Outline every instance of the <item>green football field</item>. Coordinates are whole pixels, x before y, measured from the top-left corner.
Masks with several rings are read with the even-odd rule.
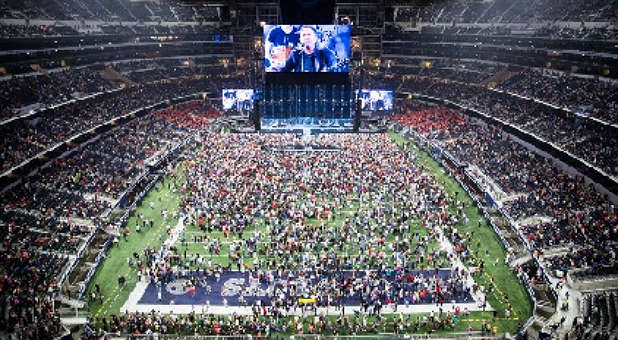
[[[469,317],[463,317],[454,329],[441,332],[464,332],[470,326],[478,331],[485,322],[495,326],[499,332],[513,332],[531,316],[532,306],[523,286],[510,268],[504,264],[505,252],[498,238],[463,189],[453,178],[449,177],[440,165],[401,136],[396,134],[391,134],[393,141],[418,156],[419,161],[427,171],[435,177],[445,191],[451,194],[458,193],[458,200],[465,202],[465,210],[469,223],[458,225],[458,230],[464,233],[474,231],[471,243],[472,259],[468,266],[474,266],[477,261],[484,261],[486,270],[481,274],[474,274],[475,281],[486,288],[491,287],[487,302],[496,310],[496,316],[491,312],[472,312]],[[117,314],[136,284],[137,278],[137,268],[129,266],[128,260],[135,251],[140,252],[147,247],[159,249],[167,236],[165,232],[167,226],[173,227],[179,222],[173,217],[162,218],[161,210],[173,211],[177,210],[181,199],[181,193],[172,188],[181,186],[184,180],[181,164],[175,178],[165,177],[153,188],[140,203],[137,210],[130,218],[127,224],[132,233],[125,240],[121,237],[118,246],[110,248],[104,261],[97,271],[88,288],[88,296],[96,283],[100,286],[103,297],[103,304],[98,300],[89,302],[88,309],[92,317],[99,319]],[[198,254],[204,257],[206,263],[228,265],[230,261],[228,251],[231,242],[239,240],[238,235],[231,234],[227,237],[220,232],[208,232],[190,224],[185,226],[185,242],[177,241],[176,245],[180,254],[186,253],[189,257]],[[245,251],[232,256],[242,256],[245,264],[267,263],[278,259],[264,255],[266,244],[259,244],[257,253],[252,256]],[[412,220],[410,231],[407,236],[412,245],[422,242],[428,231],[420,226],[420,221]],[[451,266],[444,256],[435,256],[429,264],[426,256],[421,264],[428,268],[447,268]],[[142,229],[140,233],[135,233],[136,215],[141,213],[145,218],[154,220],[153,228]],[[350,243],[344,245],[342,249],[336,248],[335,252],[350,257],[359,256],[359,245]],[[344,207],[328,225],[332,228],[342,225],[350,210],[350,207]],[[204,241],[196,242],[197,236],[211,240],[218,239],[221,251],[217,254],[210,252]],[[257,220],[249,229],[245,230],[243,236],[258,231],[265,231],[264,220]],[[439,248],[438,242],[432,238],[427,244],[427,252],[431,253]],[[392,316],[387,316],[387,324],[379,331],[392,332]],[[391,251],[388,247],[389,242],[393,241],[392,237],[387,239],[382,249],[388,259]],[[125,288],[118,287],[117,278],[122,275],[128,279]],[[510,316],[506,318],[505,313],[507,309],[511,310]],[[357,208],[359,203],[353,202],[351,208]],[[416,331],[423,334],[426,329],[420,328]],[[308,223],[322,223],[314,219]],[[423,315],[415,314],[413,318]],[[481,219],[481,227],[477,225]],[[495,258],[501,259],[496,263]]]
[[[234,233],[226,235],[219,231],[208,232],[206,228],[200,229],[194,224],[185,225],[185,241],[179,240],[175,243],[179,253],[191,257],[201,256],[208,262],[225,266],[230,265],[230,254],[234,257],[242,256],[246,265],[259,264],[266,269],[276,269],[277,265],[271,268],[267,264],[269,260],[278,260],[277,256],[266,255],[266,249],[269,245],[268,242],[258,242],[258,252],[252,255],[245,249],[238,251],[230,251],[230,245],[245,240],[256,232],[267,232],[264,222],[261,218],[255,225],[244,230],[241,235]],[[426,243],[427,253],[432,255],[439,247],[438,242],[433,238],[425,240],[428,234],[427,230],[419,226],[420,221],[412,221],[409,233],[398,235],[400,239],[405,237],[409,240],[412,248],[421,243]],[[330,228],[342,228],[345,219],[351,217],[351,211],[358,209],[359,204],[355,203],[341,209],[335,218],[330,221],[323,221]],[[333,252],[346,258],[356,257],[360,256],[360,245],[355,243],[345,243],[342,248],[326,249],[316,249],[322,252]],[[445,255],[437,254],[427,258],[419,259],[419,266],[431,268],[446,268],[450,267]],[[394,241],[396,236],[390,234],[383,245],[377,247],[376,252],[383,252],[388,260],[386,262],[393,266],[392,256],[393,251],[389,246]],[[219,245],[219,253],[213,253],[207,246],[208,242],[214,242],[215,239]],[[323,222],[315,218],[311,218],[306,222],[311,225],[317,225]],[[187,259],[185,266],[195,269],[196,264]],[[301,262],[300,255],[296,255],[294,263]]]

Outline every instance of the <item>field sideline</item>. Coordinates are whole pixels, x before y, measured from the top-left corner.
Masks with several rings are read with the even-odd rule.
[[[486,271],[481,275],[475,273],[474,278],[477,283],[485,287],[494,287],[487,295],[489,304],[496,309],[496,318],[489,312],[474,312],[468,317],[462,317],[453,332],[465,332],[469,326],[477,330],[486,322],[497,328],[498,332],[513,332],[532,315],[532,306],[522,285],[511,269],[504,264],[505,252],[498,238],[460,185],[445,173],[444,169],[428,155],[414,146],[402,136],[391,133],[393,141],[417,155],[420,163],[436,178],[444,190],[452,194],[459,192],[458,199],[466,203],[465,213],[470,221],[466,224],[461,223],[457,228],[463,232],[475,231],[471,246],[475,260],[484,260]],[[135,267],[129,267],[128,260],[135,251],[139,252],[148,247],[158,249],[167,236],[165,232],[166,226],[173,226],[177,224],[177,219],[170,217],[164,219],[161,215],[161,210],[174,211],[178,208],[182,193],[172,191],[167,185],[173,180],[178,184],[184,182],[181,166],[177,178],[164,177],[145,197],[127,223],[131,232],[126,241],[121,237],[118,247],[111,247],[103,264],[99,267],[88,288],[86,297],[89,297],[96,283],[100,286],[103,297],[103,304],[98,300],[89,302],[88,309],[92,317],[97,319],[117,314],[136,284],[137,274]],[[185,230],[188,243],[186,248],[177,242],[180,254],[186,249],[188,254],[197,253],[208,255],[201,244],[192,243],[194,235],[206,235],[195,226],[187,226]],[[139,212],[155,222],[152,229],[144,229],[139,233],[135,233],[136,216]],[[223,264],[227,264],[227,249],[223,248],[218,257],[211,260]],[[345,246],[345,253],[354,256],[359,250],[352,244]],[[127,284],[123,289],[118,286],[117,280],[120,275],[127,277]],[[438,259],[437,267],[450,265]],[[434,240],[428,247],[435,250],[438,246]],[[510,307],[511,311],[510,317],[505,317],[505,310]],[[386,316],[390,323],[393,316]],[[331,223],[340,222],[339,217]],[[418,228],[418,232],[422,233],[424,228]],[[424,329],[419,329],[419,333],[424,333]],[[155,208],[149,207],[152,201]],[[501,260],[496,264],[496,257]],[[481,227],[477,225],[481,219]],[[414,318],[422,315],[414,314]],[[481,241],[478,247],[476,241]],[[259,230],[260,226],[254,228]]]

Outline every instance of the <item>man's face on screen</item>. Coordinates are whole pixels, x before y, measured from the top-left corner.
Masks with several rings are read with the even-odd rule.
[[[303,43],[306,47],[310,49],[314,49],[317,41],[317,37],[315,33],[311,28],[305,27],[301,29],[300,36],[301,43]]]

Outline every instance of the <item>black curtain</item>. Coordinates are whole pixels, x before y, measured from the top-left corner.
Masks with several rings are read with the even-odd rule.
[[[280,4],[281,10],[282,24],[333,24],[334,20],[335,0],[281,0]]]

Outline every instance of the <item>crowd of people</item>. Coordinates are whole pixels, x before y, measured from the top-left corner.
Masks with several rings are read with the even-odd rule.
[[[565,21],[574,22],[611,22],[616,3],[599,0],[583,3],[552,0],[535,1],[529,0],[522,1],[517,7],[506,1],[497,0],[488,2],[472,3],[458,1],[442,3],[434,3],[424,6],[399,6],[395,11],[392,7],[386,17],[396,22],[453,23],[527,23]],[[173,22],[217,22],[230,20],[230,10],[228,6],[184,6],[172,1],[159,3],[145,3],[122,0],[106,3],[88,3],[83,0],[72,0],[64,3],[42,3],[29,6],[19,3],[6,2],[0,6],[0,15],[4,18],[32,18],[54,20],[101,20],[107,22],[150,22],[154,21]],[[257,21],[257,17],[244,15],[241,22]],[[368,19],[360,18],[362,24]]]
[[[451,100],[512,124],[558,146],[597,167],[610,176],[618,176],[618,146],[618,137],[613,127],[603,126],[588,119],[566,114],[555,110],[543,104],[530,101],[507,94],[489,90],[481,87],[435,79],[417,78],[405,83],[403,91],[407,90],[440,98]]]
[[[109,210],[110,206],[109,202],[103,200],[99,197],[94,197],[90,200],[85,200],[82,194],[79,193],[56,189],[56,178],[45,177],[45,173],[28,178],[23,185],[19,185],[5,193],[0,199],[0,204],[7,209],[17,209],[31,213],[58,218],[73,216],[81,218],[86,218],[98,216]]]
[[[549,25],[525,29],[525,36],[541,37],[545,38],[571,40],[615,40],[618,35],[618,31],[613,25],[609,24],[599,27],[587,27],[584,25],[578,28],[570,28],[567,26]],[[428,25],[422,26],[422,33],[431,34],[456,35],[504,36],[512,36],[513,30],[511,27],[499,25],[491,26],[480,26],[474,25],[460,24],[456,26],[440,25]],[[519,35],[523,35],[520,31]]]
[[[191,66],[181,66],[180,65],[167,68],[156,68],[128,73],[128,77],[135,82],[142,84],[169,78],[185,78],[203,74],[210,74],[213,70],[212,66],[193,65]]]
[[[222,34],[216,30],[212,26],[200,25],[189,25],[182,23],[167,26],[163,25],[146,25],[142,24],[134,25],[124,25],[120,23],[111,22],[98,25],[91,24],[87,25],[75,22],[75,27],[62,25],[27,25],[23,24],[13,25],[0,25],[0,39],[25,38],[49,38],[65,36],[86,36],[123,35],[130,36],[153,35],[176,34],[191,35],[202,34],[207,35],[216,41],[227,41],[231,40],[231,36],[227,34]]]
[[[153,116],[161,120],[160,126],[165,122],[174,126],[181,131],[193,132],[194,130],[200,131],[204,130],[215,120],[222,117],[222,113],[216,108],[200,102],[198,100],[177,105],[168,109],[157,111]],[[167,136],[168,140],[174,138],[171,136]]]
[[[474,63],[470,62],[466,63],[456,63],[450,64],[447,62],[438,62],[427,68],[422,68],[416,75],[425,77],[442,78],[448,78],[457,81],[469,83],[481,83],[489,78],[499,70],[499,67],[489,64]]]
[[[401,70],[405,70],[405,74],[409,76],[448,79],[461,82],[477,84],[487,80],[500,71],[504,66],[493,63],[486,63],[475,61],[445,58],[436,59],[432,58],[420,58],[412,61],[406,58],[394,57],[388,59],[392,61],[393,66],[401,66]]]
[[[3,195],[1,201],[5,207],[23,209],[47,215],[68,217],[75,216],[86,218],[99,216],[111,207],[110,203],[126,190],[136,176],[145,171],[145,161],[150,158],[160,156],[189,136],[191,129],[204,128],[219,113],[206,105],[193,102],[184,105],[138,118],[109,132],[105,135],[81,148],[70,156],[56,159],[51,167],[45,169],[28,181],[25,185],[16,187]],[[83,194],[94,195],[86,199]]]
[[[192,37],[183,38],[173,42],[166,41],[160,42],[156,36],[142,36],[134,38],[136,42],[130,46],[119,37],[83,36],[83,38],[70,38],[59,40],[44,40],[39,43],[32,42],[23,44],[27,51],[17,50],[11,50],[10,57],[5,57],[0,74],[5,75],[21,75],[32,73],[34,69],[49,70],[53,70],[66,67],[68,65],[73,68],[84,66],[94,68],[103,63],[109,64],[127,60],[150,59],[162,60],[167,59],[176,59],[180,56],[187,58],[193,57],[197,59],[218,57],[219,63],[222,56],[229,58],[233,57],[231,38],[228,32],[223,32],[200,35],[200,41],[194,41]],[[10,49],[12,43],[4,41],[5,49]],[[212,73],[213,78],[221,76],[219,72]],[[229,66],[235,64],[229,59]],[[124,26],[109,26],[121,28]]]
[[[215,244],[228,252],[227,264],[222,264],[212,271],[203,270],[197,277],[214,277],[217,272],[248,263],[255,253],[272,259],[254,263],[249,269],[256,278],[267,278],[264,268],[283,274],[290,270],[326,275],[330,272],[353,271],[363,268],[375,268],[378,274],[358,274],[356,283],[334,275],[327,285],[307,285],[306,294],[324,295],[327,304],[347,294],[361,300],[373,309],[384,303],[410,304],[466,299],[461,295],[479,288],[468,285],[464,279],[468,274],[455,270],[446,277],[414,275],[414,270],[448,266],[454,255],[431,247],[439,238],[438,230],[443,228],[463,259],[469,256],[467,241],[470,235],[459,235],[453,226],[467,217],[462,215],[460,203],[437,188],[434,180],[425,174],[412,157],[386,142],[384,135],[358,135],[320,136],[308,142],[292,135],[208,135],[195,163],[188,170],[190,194],[183,205],[196,224],[201,220],[205,231],[218,232],[238,245],[225,248],[220,240],[201,240],[206,245]],[[443,147],[489,172],[495,168],[497,181],[511,184],[512,191],[537,188],[537,201],[552,202],[550,207],[535,205],[543,213],[556,212],[555,216],[579,221],[578,228],[566,227],[576,243],[589,241],[588,234],[603,230],[603,225],[586,216],[566,210],[564,199],[552,199],[553,193],[561,191],[550,186],[561,185],[569,197],[581,197],[572,208],[581,211],[593,212],[594,191],[554,169],[557,183],[539,183],[542,173],[522,173],[520,169],[533,169],[537,161],[529,157],[527,165],[523,153],[505,135],[446,110],[433,108],[424,112],[395,117],[398,121],[416,128],[426,136],[444,142]],[[150,122],[139,119],[115,131],[121,135],[104,136],[82,152],[96,161],[73,165],[90,167],[122,155],[137,155],[131,164],[151,155],[144,146],[152,142],[142,136],[146,130],[162,139],[174,139],[179,132],[158,130],[156,121],[163,125],[172,123],[179,128],[202,128],[219,115],[208,108],[205,115],[192,115],[199,104],[192,103],[185,106],[156,113]],[[13,209],[27,209],[45,212],[44,205],[61,209],[71,209],[53,200],[45,200],[45,196],[59,198],[58,194],[46,193],[48,181],[60,175],[43,173],[40,178],[23,187],[29,189],[20,195],[8,194],[3,206]],[[181,271],[153,251],[144,255],[143,278],[163,282],[188,272],[189,266]],[[308,156],[284,155],[272,149],[286,145],[307,145],[341,150],[337,159],[324,152]],[[600,199],[597,210],[615,224],[615,216]],[[412,215],[427,231],[426,236],[411,232]],[[143,323],[132,324],[124,319],[120,329],[144,331]],[[267,233],[247,233],[259,222],[266,223]],[[70,213],[49,216],[94,216],[98,211],[88,211],[84,214]],[[118,322],[98,320],[109,330],[118,329]],[[331,221],[344,218],[343,226],[329,231]],[[55,246],[68,243],[58,235],[50,244]],[[136,147],[114,154],[119,144]],[[430,328],[439,329],[448,325],[441,319]],[[42,197],[34,207],[25,197]],[[117,319],[134,317],[146,322],[149,317],[125,315]],[[278,287],[285,297],[292,292],[288,287]],[[322,222],[315,225],[304,223],[310,217]],[[456,205],[458,214],[448,212],[448,205]],[[102,172],[101,178],[114,178],[112,174]],[[200,330],[210,335],[215,329],[205,328]],[[527,229],[527,233],[538,235],[543,232]],[[519,206],[513,206],[511,212],[516,216]],[[287,301],[273,294],[273,301]],[[362,286],[376,287],[364,292]],[[521,160],[510,156],[522,153]],[[124,140],[122,134],[136,138]],[[613,230],[605,232],[612,239]],[[180,264],[195,256],[190,254]],[[270,198],[269,191],[278,193]],[[53,166],[62,169],[63,163]],[[521,182],[522,177],[532,182]],[[98,182],[90,180],[84,185]],[[340,251],[327,251],[331,247]]]
[[[585,294],[581,302],[582,306],[582,315],[573,320],[573,326],[570,332],[566,335],[565,339],[570,340],[583,338],[597,340],[615,338],[615,331],[618,326],[618,319],[616,311],[618,311],[618,293],[615,289],[609,291]]]
[[[62,103],[74,98],[94,93],[112,89],[112,84],[103,79],[98,72],[86,68],[81,69],[68,69],[57,72],[37,75],[18,77],[17,76],[4,80],[0,81],[0,105],[2,108],[0,114],[0,121],[9,118],[21,113],[14,111],[16,110],[37,103],[45,105]]]
[[[553,269],[567,270],[571,268],[615,266],[616,262],[615,246],[618,233],[618,222],[616,210],[608,199],[597,191],[581,177],[571,176],[554,164],[551,160],[534,153],[515,141],[505,132],[445,108],[419,108],[394,117],[394,119],[415,129],[463,162],[480,168],[483,173],[491,178],[511,199],[502,201],[503,206],[514,220],[519,222],[521,232],[535,249],[541,253],[547,248],[565,246],[576,250],[581,256],[568,256],[566,261],[550,260],[556,263]]]
[[[535,1],[531,0],[520,1],[516,7],[510,1],[497,0],[485,2],[474,2],[456,1],[441,3],[433,3],[420,9],[418,15],[421,22],[445,23],[524,23],[565,21],[576,22],[611,22],[615,14],[614,10],[616,6],[615,1],[596,0],[584,3],[570,1],[550,0]]]
[[[511,34],[511,29],[507,27],[503,26],[498,26],[482,27],[462,25],[456,26],[428,26],[422,26],[422,33],[431,34],[456,35],[498,35],[507,36]]]
[[[572,273],[572,277],[600,277],[618,274],[618,265],[616,262],[616,243],[606,243],[604,244],[597,244],[583,247],[568,255],[563,255],[550,258],[546,260],[548,267],[556,271],[566,272],[570,268],[578,268],[582,269]]]
[[[219,32],[210,26],[177,24],[168,26],[160,25],[126,25],[111,23],[99,26],[101,32],[87,32],[90,36],[101,33],[107,35],[121,35],[130,36],[141,35],[139,36],[148,35],[178,34],[189,35],[201,34],[208,36],[214,41],[231,41],[231,35]]]
[[[73,0],[64,2],[23,3],[3,2],[0,6],[0,13],[3,18],[24,18],[13,13],[19,13],[28,18],[54,20],[93,20],[109,22],[150,22],[154,21],[175,22],[215,22],[229,19],[229,11],[227,6],[185,6],[174,1],[170,1],[144,4],[126,0],[103,2],[90,2],[83,0]]]
[[[65,68],[60,70],[24,76],[12,76],[0,81],[0,121],[27,113],[33,108],[33,104],[41,104],[35,109],[47,107],[91,94],[113,89],[118,87],[111,82],[103,79],[99,71],[87,68]],[[195,75],[203,74],[208,75],[214,71],[212,64],[219,64],[219,58],[201,57],[188,59],[147,59],[121,62],[108,65],[135,83],[142,84],[173,78],[188,78]]]
[[[301,154],[295,153],[290,154],[273,151],[273,146],[282,147],[303,144],[296,136],[278,137],[251,135],[224,136],[213,136],[210,149],[198,155],[199,165],[188,169],[189,186],[193,189],[186,202],[215,229],[235,235],[255,224],[257,215],[264,219],[269,232],[254,240],[256,252],[269,256],[278,255],[279,260],[261,267],[270,269],[285,268],[302,269],[310,263],[325,270],[361,268],[379,264],[415,268],[432,263],[444,263],[445,259],[438,250],[429,252],[429,244],[437,236],[432,233],[424,237],[417,235],[410,240],[394,236],[410,233],[410,216],[421,209],[422,195],[412,195],[413,199],[405,200],[408,194],[373,193],[380,189],[377,183],[382,174],[378,167],[396,167],[389,155],[398,155],[401,162],[407,161],[394,146],[385,143],[385,136],[345,135],[318,137],[310,144],[321,148],[339,148],[338,158],[334,158],[328,153]],[[342,165],[367,163],[358,158],[368,157],[367,153],[376,155],[375,170],[362,175]],[[359,250],[369,250],[369,256],[362,255],[345,257],[341,253],[329,254],[328,245],[333,245],[351,255]],[[409,170],[395,173],[387,179],[391,187],[401,187],[406,181],[398,182]],[[337,227],[333,230],[326,225],[338,216],[346,219],[345,228]],[[389,214],[395,219],[384,225],[372,227],[369,220],[379,221]],[[319,226],[306,226],[301,222],[311,216],[323,221]],[[337,180],[345,173],[354,174],[355,178],[346,183]],[[274,198],[268,195],[288,187],[290,192]],[[206,181],[204,175],[218,172],[218,181]],[[235,221],[228,218],[244,211],[246,216]],[[282,164],[285,170],[279,174],[273,164]],[[301,182],[293,181],[297,173],[305,174]],[[311,249],[316,250],[310,259],[304,253]],[[350,209],[356,213],[345,216],[345,209]],[[257,193],[263,199],[256,202],[254,198]],[[303,192],[310,192],[311,198],[304,197]],[[274,175],[278,178],[274,184],[270,180]],[[351,243],[358,243],[360,248],[352,247]],[[352,200],[357,201],[358,207],[354,208]],[[327,197],[332,197],[336,203],[331,203]],[[410,175],[422,177],[418,172]],[[382,145],[388,150],[378,150]],[[392,242],[385,241],[394,238]]]
[[[184,105],[188,109],[178,113],[176,107],[166,110],[167,114],[159,112],[133,120],[110,132],[84,147],[69,158],[57,160],[50,177],[57,178],[66,190],[103,194],[115,199],[124,192],[135,178],[146,169],[145,161],[162,156],[168,151],[187,137],[189,133],[181,130],[188,126],[196,126],[203,127],[207,125],[208,121],[200,110],[205,108],[197,103],[190,106]]]
[[[0,328],[2,331],[14,334],[20,339],[53,339],[61,330],[59,317],[54,311],[52,297],[53,290],[47,290],[55,284],[47,274],[57,272],[67,260],[56,255],[50,255],[29,250],[28,246],[18,242],[14,243],[4,240],[3,245],[3,260],[0,266],[0,296],[2,300],[0,304],[0,310],[3,316]]]
[[[72,27],[66,26],[35,25],[0,25],[0,38],[32,37],[43,36],[51,36],[74,35],[78,33]]]
[[[380,320],[381,309],[388,305],[435,304],[455,302],[473,302],[472,298],[481,288],[470,279],[470,273],[462,267],[443,271],[436,268],[452,267],[457,258],[471,261],[470,235],[458,232],[456,226],[468,219],[463,212],[463,204],[442,190],[413,155],[401,149],[384,134],[350,134],[320,135],[309,140],[290,134],[208,134],[203,137],[201,149],[192,151],[185,169],[186,183],[173,183],[187,195],[181,205],[188,218],[187,224],[202,228],[205,236],[187,238],[182,234],[177,244],[164,246],[161,250],[146,249],[133,255],[142,281],[166,284],[179,278],[188,279],[191,285],[208,285],[229,270],[247,270],[251,281],[269,285],[268,292],[254,317],[269,314],[275,320],[300,306],[294,297],[315,297],[318,306],[343,307],[350,304],[360,305],[364,315]],[[106,319],[91,320],[92,330],[102,327],[105,331],[170,333],[196,330],[201,334],[234,334],[239,331],[263,334],[264,329],[215,326],[215,317],[200,315],[194,317],[213,321],[200,322],[187,321],[187,317],[164,317],[158,314],[127,314]],[[452,328],[463,310],[442,311],[427,319],[411,320],[397,322],[388,325],[387,331],[408,331],[423,326],[429,331]],[[228,254],[215,260],[207,255],[192,252],[183,247],[188,241],[202,243],[211,254]],[[306,153],[280,151],[290,146],[301,146],[330,151]],[[338,328],[305,324],[303,331],[335,333]],[[256,306],[247,285],[240,294],[238,302]],[[440,246],[442,229],[455,247],[448,252]],[[282,283],[290,277],[294,277],[294,285]],[[281,326],[293,319],[276,321]]]
[[[149,157],[155,157],[169,149],[166,145],[180,142],[213,121],[220,114],[209,106],[199,102],[189,102],[168,109],[151,113],[117,128],[69,156],[55,160],[52,165],[32,177],[3,193],[0,199],[0,224],[4,226],[0,232],[0,250],[3,260],[0,264],[0,314],[3,320],[0,324],[0,330],[16,336],[20,339],[51,339],[57,336],[61,330],[59,318],[52,301],[58,292],[58,281],[60,273],[67,268],[69,254],[75,256],[95,230],[96,219],[111,207],[109,201],[101,199],[100,195],[118,193],[137,175],[137,169],[144,166],[143,161]]]
[[[34,214],[30,214],[15,210],[9,210],[3,205],[0,219],[2,226],[0,233],[1,240],[0,251],[3,260],[0,264],[0,312],[1,318],[0,331],[14,335],[20,339],[53,339],[61,329],[59,319],[54,309],[53,297],[57,290],[57,276],[68,263],[67,255],[74,254],[78,246],[83,245],[93,228]]]
[[[350,334],[373,334],[384,332],[399,334],[418,333],[425,332],[432,333],[438,329],[454,329],[455,325],[464,317],[469,316],[469,312],[441,309],[424,316],[415,316],[399,314],[391,320],[384,316],[380,315],[369,316],[365,314],[347,315],[342,315],[335,318],[330,318],[324,315],[298,316],[291,318],[282,318],[258,315],[216,315],[204,313],[191,313],[187,315],[177,314],[163,314],[153,311],[149,313],[127,313],[113,316],[101,320],[102,327],[100,332],[96,330],[96,325],[89,325],[87,329],[89,335],[94,336],[105,333],[104,329],[112,333],[145,335],[164,334],[244,336],[248,334],[266,338],[296,334],[300,335],[309,334],[343,335]],[[486,334],[491,334],[491,327],[488,323],[484,323],[479,330],[474,330],[474,335],[479,331]],[[472,334],[473,330],[470,326],[468,331]]]
[[[86,239],[93,230],[93,226],[81,225],[67,221],[61,221],[52,217],[40,215],[35,215],[30,213],[17,210],[7,210],[2,212],[2,221],[8,225],[9,229],[3,236],[3,241],[16,243],[28,244],[31,251],[36,251],[43,250],[52,251],[56,254],[64,254],[66,255],[75,254],[78,248]],[[53,271],[45,275],[53,276]]]
[[[6,135],[16,135],[16,139],[4,139],[0,144],[2,148],[1,158],[3,163],[2,171],[8,170],[42,151],[84,131],[140,108],[145,107],[169,99],[169,92],[179,96],[203,92],[206,86],[206,80],[194,79],[184,80],[180,80],[135,86],[114,93],[101,95],[95,98],[65,105],[54,109],[50,109],[31,119],[21,120],[7,123],[0,126],[0,131]]]
[[[535,36],[548,37],[556,39],[600,40],[615,40],[618,36],[618,31],[614,25],[609,24],[605,26],[597,27],[586,27],[584,24],[577,28],[562,27],[552,24],[535,29]]]
[[[618,87],[615,83],[589,78],[580,78],[563,74],[549,74],[539,71],[526,71],[519,73],[500,85],[500,89],[511,91],[527,97],[534,98],[556,105],[568,108],[576,112],[595,117],[612,124],[618,124],[618,99],[616,95]]]
[[[130,60],[125,60],[117,62],[104,63],[123,75],[136,82],[141,82],[132,76],[133,73],[149,70],[158,70],[171,69],[179,67],[191,67],[209,65],[216,65],[221,63],[219,56],[198,56],[194,57],[164,58],[150,58]],[[167,76],[158,78],[159,79],[172,78]],[[204,74],[209,74],[212,72],[207,72]]]

